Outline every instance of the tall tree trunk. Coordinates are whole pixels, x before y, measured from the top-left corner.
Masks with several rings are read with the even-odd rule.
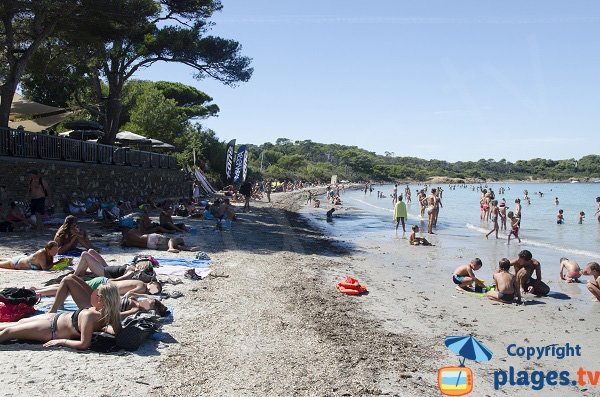
[[[115,94],[111,89],[106,105],[104,139],[103,138],[104,143],[112,145],[115,141],[116,135],[119,131],[119,126],[121,115],[122,107],[121,98],[121,94],[120,90]]]
[[[0,90],[1,103],[0,106],[0,127],[8,127],[9,117],[14,95],[18,84],[25,68],[25,62],[19,61],[11,70]]]

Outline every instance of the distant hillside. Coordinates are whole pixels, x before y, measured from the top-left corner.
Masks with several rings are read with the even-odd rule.
[[[307,140],[294,142],[280,137],[275,143],[265,143],[259,146],[249,145],[249,165],[252,179],[259,177],[262,164],[262,178],[297,179],[313,181],[329,180],[332,174],[338,175],[338,179],[346,179],[351,181],[368,180],[379,180],[383,181],[404,180],[425,181],[434,176],[470,180],[562,180],[577,179],[581,180],[600,179],[600,155],[588,155],[578,159],[551,160],[543,159],[520,160],[513,163],[503,159],[496,161],[492,159],[452,163],[438,160],[426,160],[413,157],[398,157],[391,153],[379,155],[354,146],[318,143]]]

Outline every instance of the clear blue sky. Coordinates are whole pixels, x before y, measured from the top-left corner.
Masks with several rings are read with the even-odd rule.
[[[514,160],[539,157],[562,159],[600,153],[598,133],[600,129],[600,1],[590,1],[382,0],[367,1],[343,0],[268,1],[264,0],[222,0],[224,9],[214,16],[213,34],[239,41],[243,46],[243,54],[253,58],[254,75],[250,81],[233,89],[211,80],[195,81],[189,68],[171,64],[158,64],[137,74],[136,78],[177,81],[194,86],[212,96],[221,109],[219,117],[203,120],[204,126],[214,129],[220,139],[257,144],[282,138],[354,145],[382,154],[387,151],[400,155],[454,161],[487,158]]]

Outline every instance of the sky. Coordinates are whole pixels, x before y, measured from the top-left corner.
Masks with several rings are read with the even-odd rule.
[[[214,130],[220,139],[255,144],[274,142],[278,138],[353,145],[381,154],[392,151],[395,155],[452,161],[487,159],[525,160],[534,158],[565,159],[600,153],[598,108],[600,104],[600,1],[444,0],[301,0],[222,0],[223,9],[211,18],[215,25],[210,34],[239,41],[243,47],[242,54],[253,58],[254,73],[250,81],[233,88],[209,79],[195,80],[191,69],[180,65],[161,63],[138,72],[135,79],[176,81],[196,87],[212,97],[221,110],[218,117],[202,120],[203,125]]]

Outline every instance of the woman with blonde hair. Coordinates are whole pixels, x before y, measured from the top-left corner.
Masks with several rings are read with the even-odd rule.
[[[120,313],[120,298],[117,288],[112,285],[101,285],[91,299],[91,307],[73,312],[53,313],[47,313],[34,317],[23,319],[15,323],[8,323],[0,325],[0,343],[12,340],[24,340],[44,342],[44,347],[63,346],[81,350],[88,349],[91,343],[93,332],[102,331],[116,334],[121,330]]]
[[[72,215],[68,215],[65,219],[63,224],[59,228],[54,238],[54,239],[59,245],[59,255],[75,249],[79,243],[87,250],[94,248],[90,242],[86,231],[79,228],[78,223],[78,219]]]
[[[53,257],[58,254],[59,248],[57,241],[49,241],[45,246],[45,247],[37,251],[31,255],[22,255],[9,258],[0,258],[0,268],[6,269],[23,270],[49,270],[53,265]]]

